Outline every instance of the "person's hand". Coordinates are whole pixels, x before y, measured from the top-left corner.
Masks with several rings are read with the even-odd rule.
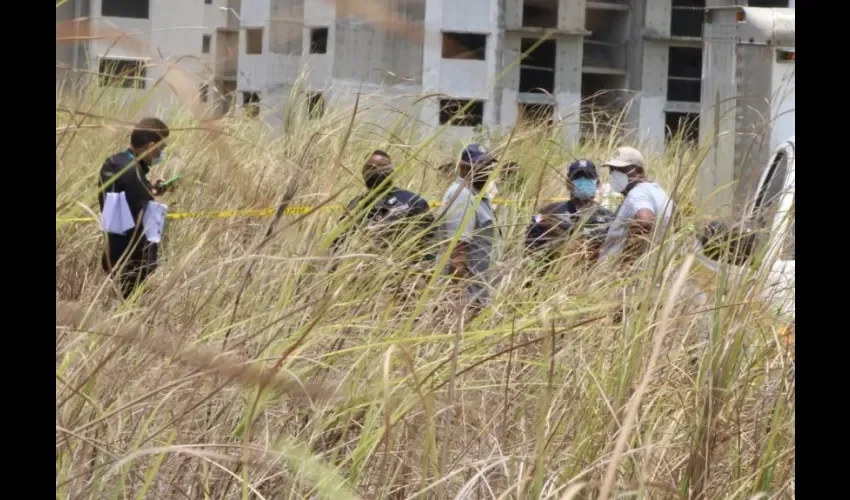
[[[449,259],[448,267],[450,276],[455,279],[462,279],[468,276],[468,271],[466,257],[466,246],[464,242],[459,242],[454,249]]]
[[[165,181],[163,179],[159,179],[154,182],[153,187],[153,191],[154,195],[158,196],[162,194],[167,191],[168,187],[164,186]]]

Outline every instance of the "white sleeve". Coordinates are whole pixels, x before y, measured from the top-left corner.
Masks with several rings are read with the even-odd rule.
[[[650,210],[653,214],[657,216],[657,211],[655,201],[650,190],[642,187],[643,186],[638,186],[629,193],[627,202],[628,204],[628,209],[627,218],[633,218],[635,214],[641,210],[646,209]]]
[[[452,237],[460,231],[460,240],[465,241],[470,238],[475,227],[474,199],[470,197],[469,192],[464,189],[451,194],[445,201],[448,205],[444,214],[443,225],[448,237]],[[464,218],[468,219],[464,224]]]

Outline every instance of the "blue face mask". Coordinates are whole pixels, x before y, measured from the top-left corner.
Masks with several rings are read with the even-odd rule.
[[[583,200],[590,200],[594,198],[597,190],[596,181],[586,178],[580,178],[573,181],[573,186],[572,195],[577,198]]]

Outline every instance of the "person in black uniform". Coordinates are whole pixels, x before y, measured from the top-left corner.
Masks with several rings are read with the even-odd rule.
[[[340,221],[348,217],[358,217],[354,227],[370,229],[379,241],[379,246],[386,248],[391,238],[396,237],[403,232],[413,237],[420,236],[425,244],[430,243],[434,220],[427,201],[415,193],[394,187],[388,179],[393,171],[392,160],[386,152],[377,149],[368,158],[362,170],[363,179],[368,191],[352,200],[347,205],[347,213]],[[348,235],[343,234],[334,242],[333,247],[338,250]],[[420,247],[424,259],[433,258],[433,253],[423,246]],[[413,225],[404,224],[413,221]]]
[[[560,256],[562,244],[576,234],[580,235],[578,240],[582,242],[591,259],[595,259],[606,237],[608,226],[615,218],[614,213],[598,204],[595,200],[596,192],[599,185],[599,177],[595,166],[590,160],[578,160],[569,165],[567,173],[567,186],[572,196],[567,202],[556,202],[543,207],[538,214],[533,217],[527,231],[526,250],[540,265],[540,272],[545,273]]]
[[[169,133],[168,127],[158,118],[145,118],[137,123],[130,135],[130,147],[108,158],[101,167],[98,185],[99,208],[103,211],[106,193],[123,193],[136,226],[122,234],[106,233],[107,245],[102,257],[102,268],[111,276],[117,279],[122,296],[127,300],[135,290],[156,269],[158,257],[158,244],[149,242],[145,236],[142,218],[148,203],[165,191],[162,179],[151,184],[147,177],[150,168],[162,159]]]

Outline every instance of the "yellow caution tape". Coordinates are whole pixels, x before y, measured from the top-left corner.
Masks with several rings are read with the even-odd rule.
[[[241,217],[258,218],[269,217],[275,214],[276,208],[231,210],[219,211],[185,212],[170,213],[166,216],[169,220],[192,219],[220,219]],[[316,209],[312,206],[294,206],[283,209],[283,216],[300,216],[308,214]],[[70,224],[97,221],[92,217],[56,218],[57,224]],[[535,200],[522,200],[495,199],[492,203],[496,205],[525,204],[533,203]],[[567,201],[569,198],[553,198],[540,201],[550,203]],[[333,208],[340,209],[344,206],[338,204],[330,204],[319,207],[321,209]],[[429,202],[430,208],[438,208],[442,202]]]

